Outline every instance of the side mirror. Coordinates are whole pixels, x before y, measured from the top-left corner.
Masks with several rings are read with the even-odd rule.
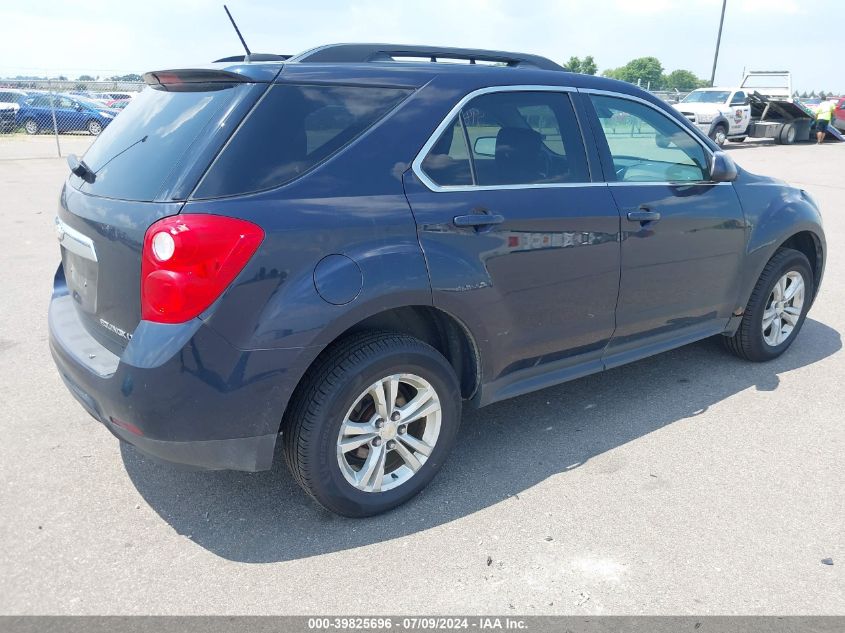
[[[496,137],[488,136],[484,137],[479,137],[475,140],[473,150],[476,155],[494,157],[496,148]]]
[[[710,173],[710,180],[713,182],[732,182],[738,177],[738,169],[734,161],[723,151],[717,151],[714,155]]]

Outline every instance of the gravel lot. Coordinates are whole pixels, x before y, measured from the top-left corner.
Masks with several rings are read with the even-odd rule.
[[[319,509],[297,488],[280,458],[274,471],[258,474],[185,472],[144,459],[88,417],[60,383],[48,352],[46,314],[52,276],[60,258],[52,226],[59,189],[68,168],[61,159],[0,160],[0,614],[252,614],[412,614],[493,612],[503,614],[845,614],[845,363],[840,332],[845,331],[845,144],[781,146],[747,143],[730,149],[735,159],[747,169],[787,179],[808,189],[823,206],[830,254],[821,294],[793,348],[779,360],[761,365],[743,363],[706,341],[625,367],[465,414],[459,442],[444,471],[418,499],[385,516],[360,521],[339,518]]]

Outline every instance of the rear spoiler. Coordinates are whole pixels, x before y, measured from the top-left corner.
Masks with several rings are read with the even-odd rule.
[[[179,69],[175,70],[152,71],[144,74],[143,78],[145,83],[152,86],[158,85],[169,86],[188,84],[233,83],[245,83],[254,81],[243,75],[225,70],[209,69]]]

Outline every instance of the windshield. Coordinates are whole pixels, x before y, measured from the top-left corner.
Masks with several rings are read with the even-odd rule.
[[[105,108],[104,104],[91,99],[79,97],[74,97],[74,100],[90,108],[96,109],[100,110]]]
[[[681,101],[685,103],[722,103],[726,102],[730,95],[730,91],[693,91]]]
[[[174,182],[186,171],[197,169],[203,172],[207,165],[198,165],[200,148],[217,141],[231,132],[231,123],[224,125],[226,116],[238,105],[245,102],[256,84],[240,83],[219,83],[212,85],[196,86],[189,90],[171,91],[149,87],[132,100],[104,130],[83,157],[84,162],[97,176],[92,184],[75,177],[70,180],[72,185],[87,193],[100,196],[127,200],[154,201],[167,184]],[[104,109],[104,105],[98,103],[97,108]]]

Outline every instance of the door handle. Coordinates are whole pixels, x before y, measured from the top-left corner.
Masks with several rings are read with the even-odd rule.
[[[640,209],[640,210],[628,212],[626,217],[629,221],[642,223],[651,222],[658,222],[661,218],[661,214],[658,212],[646,209]]]
[[[496,214],[473,214],[457,216],[453,218],[454,225],[460,227],[483,227],[495,225],[504,222],[504,216]]]

